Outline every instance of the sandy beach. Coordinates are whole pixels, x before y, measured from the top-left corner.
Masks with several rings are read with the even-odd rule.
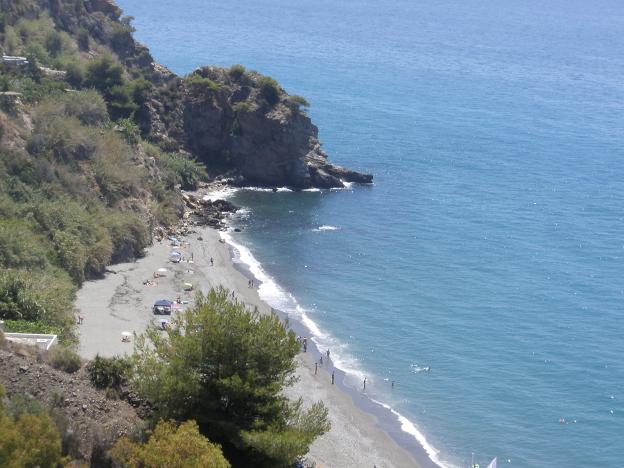
[[[84,320],[78,329],[80,337],[79,353],[86,358],[92,358],[97,354],[108,356],[133,353],[133,342],[122,342],[122,332],[141,334],[149,323],[166,316],[157,316],[152,313],[153,303],[160,299],[174,300],[179,296],[182,302],[181,307],[191,307],[195,292],[184,291],[184,283],[192,283],[196,290],[207,291],[213,287],[222,286],[234,291],[237,298],[247,304],[256,307],[263,313],[270,313],[271,308],[261,300],[256,290],[248,287],[248,278],[234,266],[229,245],[222,242],[218,231],[208,228],[198,228],[196,233],[180,239],[182,245],[177,249],[186,260],[179,263],[170,263],[169,258],[172,248],[169,241],[157,242],[147,250],[145,257],[134,262],[111,266],[104,278],[85,283],[78,294],[76,305]],[[376,418],[356,406],[351,395],[341,390],[338,385],[332,385],[330,375],[326,368],[314,375],[314,358],[311,352],[298,355],[298,383],[287,391],[288,396],[295,398],[302,397],[307,405],[320,399],[328,406],[332,426],[331,431],[315,441],[307,457],[322,467],[420,467],[429,465],[421,463],[386,434],[378,425]],[[164,277],[154,278],[154,272],[162,268],[167,268]],[[153,285],[143,284],[147,280],[153,281]]]

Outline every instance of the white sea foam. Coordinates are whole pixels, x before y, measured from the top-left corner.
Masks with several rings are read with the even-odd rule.
[[[248,248],[235,241],[229,232],[220,232],[221,237],[234,248],[235,252],[234,262],[245,264],[253,276],[261,283],[258,289],[259,297],[272,307],[280,310],[299,321],[310,331],[311,339],[321,351],[330,349],[332,360],[335,366],[346,373],[350,381],[360,382],[366,375],[359,365],[359,361],[350,355],[347,345],[340,342],[320,328],[317,323],[313,321],[307,310],[300,306],[295,297],[275,282],[264,270],[261,265]]]
[[[321,352],[327,349],[331,349],[331,358],[335,367],[345,372],[348,381],[354,385],[358,385],[368,375],[362,370],[358,360],[351,355],[346,344],[342,343],[321,329],[312,319],[304,308],[299,305],[295,297],[275,282],[272,277],[265,272],[260,262],[256,259],[248,248],[235,241],[229,232],[220,232],[220,236],[233,248],[235,253],[234,262],[245,264],[256,279],[261,282],[258,291],[260,298],[272,307],[277,309],[299,320],[309,331],[311,335],[310,339],[315,343]],[[439,460],[439,451],[433,447],[411,421],[388,405],[379,401],[370,399],[391,412],[397,419],[403,432],[411,435],[424,449],[429,457],[436,463],[445,468],[456,468],[450,465],[444,464]]]
[[[374,402],[390,411],[397,419],[401,426],[402,431],[409,434],[417,440],[419,444],[423,447],[430,459],[443,468],[457,468],[457,467],[442,462],[439,457],[440,451],[438,450],[429,443],[424,435],[416,427],[411,421],[388,405],[375,399],[370,399]]]
[[[318,188],[307,188],[309,189],[304,189],[301,191],[308,192],[319,192],[322,190]]]
[[[213,201],[221,199],[225,200],[231,197],[235,194],[238,189],[233,187],[228,187],[226,186],[212,191],[204,195],[202,198],[205,201]]]
[[[329,231],[334,231],[339,230],[339,228],[335,226],[327,225],[322,225],[315,229],[312,230],[316,232]]]

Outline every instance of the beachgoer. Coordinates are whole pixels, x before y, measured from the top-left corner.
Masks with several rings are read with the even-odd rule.
[[[327,358],[329,361],[330,357],[330,350],[328,349],[326,353]]]
[[[335,375],[334,371],[332,371],[331,380],[332,386],[334,383],[335,379]]]
[[[213,258],[211,256],[210,261],[210,265],[213,266],[214,264]]]
[[[321,354],[320,359],[320,365],[323,365],[323,358]]]
[[[363,388],[364,392],[366,390],[366,386],[367,378],[365,377],[363,381]]]
[[[303,351],[306,352],[307,352],[307,338],[304,338],[303,341]]]
[[[395,382],[393,379],[391,383],[391,388],[394,389],[395,383]]]
[[[315,375],[317,375],[318,371],[318,363],[315,363]]]

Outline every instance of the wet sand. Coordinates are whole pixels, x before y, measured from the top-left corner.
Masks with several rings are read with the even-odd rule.
[[[203,228],[181,240],[182,244],[178,250],[188,260],[193,254],[193,263],[185,261],[176,264],[169,261],[171,248],[169,241],[158,243],[148,249],[145,257],[134,262],[112,266],[104,278],[85,283],[78,293],[76,305],[85,322],[78,327],[80,338],[79,353],[86,358],[92,358],[97,354],[108,356],[133,353],[133,339],[129,342],[122,342],[122,332],[141,334],[150,322],[167,316],[155,316],[152,311],[154,301],[161,299],[175,300],[179,295],[183,303],[180,307],[190,307],[195,292],[184,292],[184,282],[192,283],[196,289],[206,292],[213,287],[222,286],[233,291],[238,299],[249,305],[258,307],[261,313],[271,313],[271,308],[261,300],[255,288],[248,288],[248,277],[233,264],[230,247],[220,241],[219,231]],[[315,375],[313,352],[299,354],[297,358],[300,365],[297,370],[299,381],[285,393],[292,398],[302,397],[306,406],[321,399],[329,409],[332,429],[313,443],[307,458],[322,467],[413,467],[428,466],[428,459],[421,463],[392,439],[379,427],[377,419],[354,404],[353,395],[343,391],[339,385],[332,385],[330,374],[324,368]],[[153,275],[160,268],[167,268],[166,276],[154,280]],[[154,281],[154,285],[143,285],[145,280]],[[214,265],[209,264],[212,256]]]

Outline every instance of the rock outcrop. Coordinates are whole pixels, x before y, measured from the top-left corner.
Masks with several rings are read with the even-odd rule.
[[[188,78],[161,88],[154,96],[153,107],[156,111],[150,120],[156,123],[151,130],[165,139],[173,140],[212,168],[231,171],[239,185],[286,186],[298,188],[318,187],[323,188],[342,187],[344,182],[371,183],[373,176],[335,166],[329,162],[318,138],[318,130],[300,104],[270,79],[254,72],[237,72],[214,67],[205,67],[197,70]],[[167,101],[176,103],[168,108],[162,103]],[[161,118],[165,111],[170,118]]]

